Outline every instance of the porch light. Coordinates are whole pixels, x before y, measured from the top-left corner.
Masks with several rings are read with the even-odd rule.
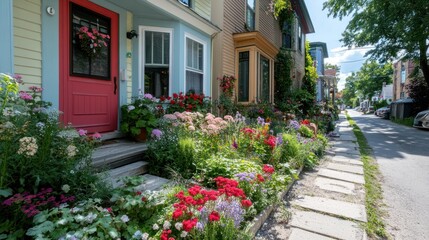
[[[135,36],[137,39],[138,35],[137,32],[134,30],[130,30],[132,31],[128,31],[126,34],[127,38],[130,39],[134,38]]]

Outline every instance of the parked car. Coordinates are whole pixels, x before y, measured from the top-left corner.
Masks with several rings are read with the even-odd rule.
[[[375,111],[375,115],[384,119],[389,119],[390,117],[390,107],[386,106],[388,107],[383,107],[378,109]]]
[[[414,119],[413,127],[421,128],[425,128],[429,129],[429,110],[424,110],[426,111],[419,112]]]

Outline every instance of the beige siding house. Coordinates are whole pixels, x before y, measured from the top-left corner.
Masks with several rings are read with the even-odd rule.
[[[218,78],[226,74],[235,76],[238,80],[236,84],[235,95],[236,100],[241,103],[249,103],[261,101],[274,102],[274,67],[276,56],[282,46],[291,50],[293,61],[291,75],[294,82],[293,86],[297,88],[301,86],[301,81],[304,75],[305,55],[304,49],[305,34],[315,32],[303,0],[291,0],[294,12],[294,25],[289,28],[290,46],[285,46],[285,31],[280,27],[282,26],[269,9],[270,0],[222,0],[217,6],[213,6],[212,11],[213,22],[223,30],[213,38],[213,66],[212,95],[215,100],[220,94]]]

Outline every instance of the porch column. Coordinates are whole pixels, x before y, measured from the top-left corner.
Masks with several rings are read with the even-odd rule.
[[[14,74],[14,67],[13,60],[14,54],[13,50],[14,46],[13,41],[13,0],[1,0],[0,3],[0,45],[0,73],[5,73]]]

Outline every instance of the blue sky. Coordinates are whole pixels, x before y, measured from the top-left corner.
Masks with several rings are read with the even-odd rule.
[[[338,85],[339,90],[344,89],[345,79],[349,75],[354,71],[358,71],[364,62],[363,56],[368,49],[353,49],[349,50],[341,45],[340,39],[342,38],[342,34],[346,27],[350,18],[344,18],[340,21],[338,18],[328,17],[327,14],[328,14],[327,10],[322,10],[324,0],[305,0],[315,31],[315,33],[309,34],[307,35],[307,39],[311,42],[325,42],[327,45],[329,58],[325,59],[325,63],[335,64],[341,67],[341,71],[339,76],[341,80]]]

